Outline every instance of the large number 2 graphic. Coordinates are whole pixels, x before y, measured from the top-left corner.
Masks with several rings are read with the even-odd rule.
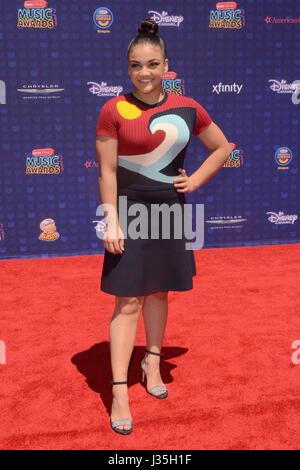
[[[150,152],[145,154],[125,156],[119,155],[119,160],[118,164],[122,167],[145,176],[156,181],[167,183],[172,183],[174,178],[179,175],[168,176],[161,173],[160,170],[161,170],[170,164],[187,144],[190,137],[190,132],[185,120],[178,115],[174,114],[154,118],[150,126],[150,130],[152,134],[159,130],[163,130],[165,133],[165,138],[163,141],[157,148]]]
[[[300,102],[300,97],[299,99],[300,91],[300,80],[296,80],[292,83],[294,91],[292,95],[292,100],[293,104],[299,104]]]

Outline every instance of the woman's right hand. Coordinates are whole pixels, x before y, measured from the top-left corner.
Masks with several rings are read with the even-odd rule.
[[[122,254],[124,251],[124,235],[122,230],[119,224],[117,223],[108,223],[106,226],[104,234],[103,239],[104,246],[106,250],[113,254]]]

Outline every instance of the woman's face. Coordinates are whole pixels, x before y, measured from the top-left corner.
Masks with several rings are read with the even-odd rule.
[[[168,60],[163,58],[163,54],[161,49],[159,46],[155,46],[148,44],[139,44],[134,47],[129,55],[128,64],[128,72],[131,80],[137,91],[141,94],[151,94],[155,91],[161,90],[161,84],[164,73],[168,71]]]

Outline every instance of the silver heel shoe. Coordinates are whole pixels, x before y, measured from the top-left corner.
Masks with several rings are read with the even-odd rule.
[[[168,390],[166,386],[164,385],[157,385],[148,390],[146,385],[146,389],[148,393],[156,398],[160,399],[164,399],[168,397]],[[150,351],[146,349],[146,353],[144,357],[141,362],[141,367],[142,373],[141,378],[141,382],[144,383],[146,376],[146,374],[143,368],[144,362],[147,354],[151,354],[156,355],[162,357],[163,355],[159,353]],[[159,394],[156,393],[159,392],[163,392]]]
[[[110,419],[110,424],[112,429],[116,432],[123,435],[127,435],[131,433],[133,429],[132,423],[132,419],[124,418],[125,419],[111,420]],[[112,385],[118,385],[127,384],[127,381],[117,382],[111,381]],[[130,426],[130,429],[120,429],[117,427],[121,425],[126,426]]]

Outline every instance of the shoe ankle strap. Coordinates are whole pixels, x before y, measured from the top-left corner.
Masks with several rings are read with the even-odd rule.
[[[151,351],[147,349],[146,350],[145,349],[146,353],[151,354],[162,357],[164,356],[164,354]]]
[[[112,386],[113,385],[116,385],[127,384],[127,381],[111,381]]]

